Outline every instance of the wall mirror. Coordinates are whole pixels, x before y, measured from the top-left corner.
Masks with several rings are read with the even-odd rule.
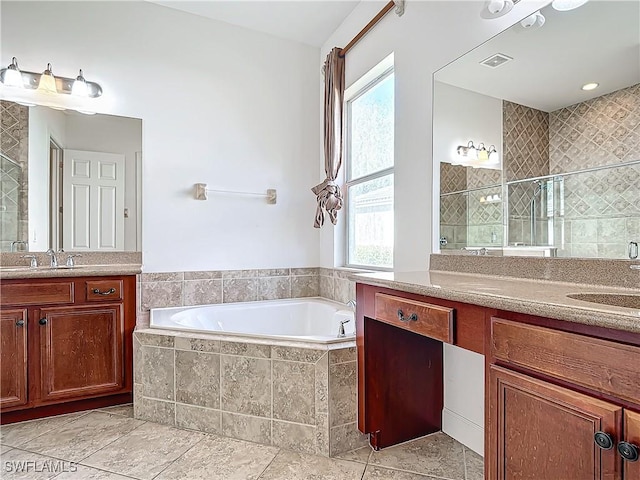
[[[2,100],[0,106],[0,251],[44,251],[50,248],[68,251],[141,251],[141,203],[140,199],[142,140],[142,121],[138,119],[99,114],[92,115],[40,106],[26,106]]]
[[[600,258],[634,258],[640,239],[640,3],[624,1],[591,1],[571,11],[557,11],[551,4],[434,73],[434,162],[439,162],[440,220],[440,252],[465,249],[490,254]]]

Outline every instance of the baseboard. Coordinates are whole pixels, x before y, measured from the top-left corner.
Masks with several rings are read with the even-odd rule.
[[[477,453],[484,456],[484,428],[472,422],[466,418],[452,411],[445,408],[442,414],[442,431]]]

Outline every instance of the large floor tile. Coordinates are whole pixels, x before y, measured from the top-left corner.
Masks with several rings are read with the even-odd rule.
[[[13,448],[14,447],[12,447],[5,445],[0,445],[0,455],[1,455],[7,452]]]
[[[129,418],[133,418],[133,404],[126,404],[124,405],[119,405],[108,407],[101,408],[99,411],[103,411],[112,414],[124,416]]]
[[[465,474],[463,445],[442,433],[436,433],[431,435],[403,444],[372,453],[369,462],[371,464],[425,475],[429,475],[454,480],[465,480]]]
[[[76,470],[63,473],[56,477],[55,480],[130,480],[130,477],[127,477],[110,472],[89,467],[81,465],[76,465]]]
[[[73,421],[66,423],[58,428],[49,431],[31,440],[23,445],[24,449],[42,454],[77,462],[83,459],[138,427],[145,422],[116,415],[112,415],[101,412],[94,411]]]
[[[372,451],[371,447],[367,446],[337,455],[335,458],[363,463],[367,464]]]
[[[148,480],[154,477],[194,445],[204,438],[204,434],[151,423],[147,423],[125,435],[82,461],[82,464],[144,480]]]
[[[57,459],[18,449],[14,449],[2,454],[2,460],[0,468],[0,478],[3,480],[46,480],[51,479],[60,473],[66,470],[71,471],[74,467],[70,462]]]
[[[274,460],[259,478],[263,480],[361,480],[365,466],[365,464],[330,458],[281,450]]]
[[[368,465],[362,480],[428,480],[437,478],[438,477],[427,476],[409,472],[394,470],[372,465]]]
[[[238,440],[215,436],[209,436],[193,447],[159,475],[155,480],[250,480],[257,479],[278,453],[278,449],[273,447],[260,445]]]
[[[41,419],[22,422],[0,426],[0,444],[17,447],[26,443],[30,440],[52,430],[60,428],[61,426],[70,422],[87,413],[85,412],[79,412],[70,414],[50,417]]]
[[[484,462],[483,457],[466,447],[464,447],[465,456],[466,474],[466,480],[484,480]]]

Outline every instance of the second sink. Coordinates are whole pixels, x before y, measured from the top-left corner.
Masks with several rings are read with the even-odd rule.
[[[621,294],[599,293],[586,293],[582,294],[568,294],[567,297],[574,299],[588,302],[635,309],[640,309],[640,294]]]

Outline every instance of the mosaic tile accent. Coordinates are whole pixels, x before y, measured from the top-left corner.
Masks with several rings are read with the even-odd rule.
[[[640,147],[640,83],[630,87],[555,111],[550,113],[549,157],[550,173],[560,173],[581,170],[597,166],[608,165],[637,160]]]
[[[503,160],[505,179],[509,181],[541,176],[549,174],[549,114],[535,109],[503,100]]]
[[[14,164],[0,157],[0,251],[11,251],[11,242],[16,241],[28,241],[28,177],[26,173],[28,169],[28,122],[29,108],[12,102],[0,101],[0,151],[19,165]]]
[[[467,171],[467,175],[466,184],[469,189],[479,188],[488,186],[499,185],[502,183],[502,171],[498,169],[480,168],[465,167]]]

